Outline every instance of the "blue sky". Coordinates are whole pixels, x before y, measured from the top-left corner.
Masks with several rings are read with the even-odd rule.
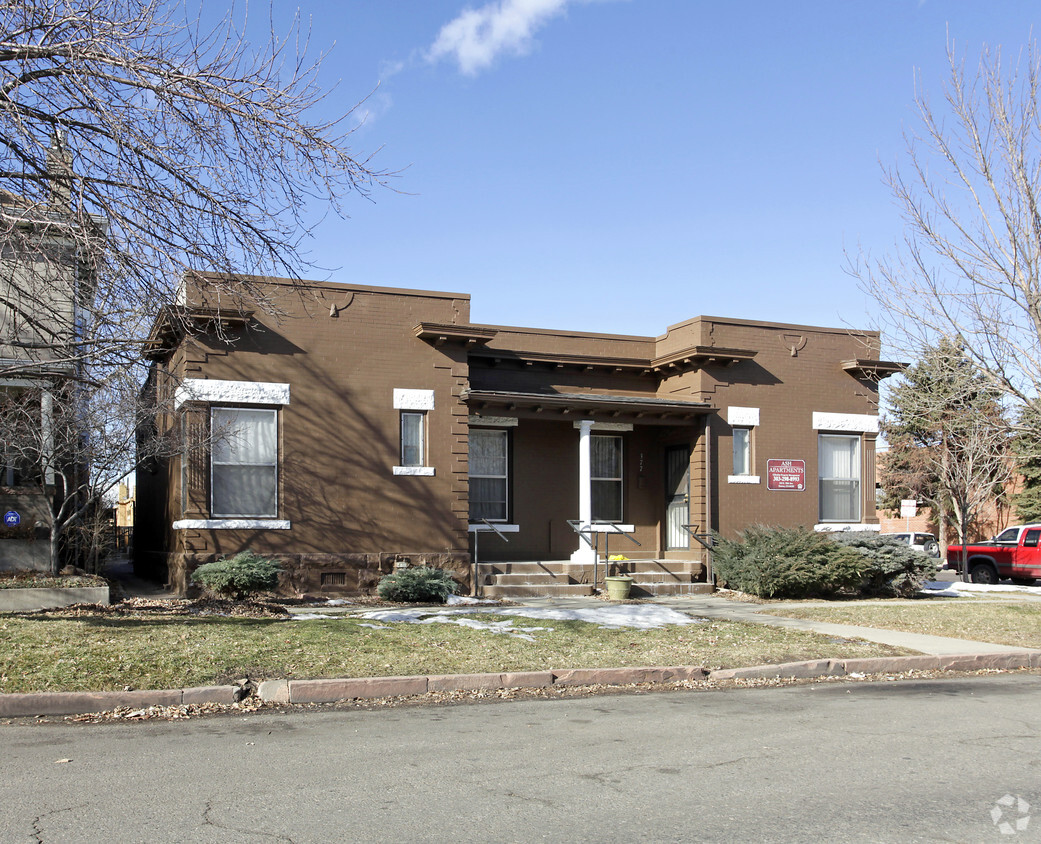
[[[312,24],[312,48],[333,47],[323,67],[323,81],[337,86],[333,104],[342,109],[376,89],[364,105],[367,118],[352,138],[357,155],[381,149],[374,162],[384,169],[402,171],[389,189],[347,202],[351,220],[325,219],[309,247],[313,258],[338,282],[470,292],[474,322],[652,335],[697,313],[810,324],[871,327],[871,306],[845,271],[844,250],[888,251],[901,233],[900,215],[882,181],[881,165],[900,161],[904,130],[915,127],[913,105],[915,70],[935,101],[942,92],[948,35],[972,60],[983,42],[1017,56],[1041,17],[1037,1],[705,2],[686,0],[457,0],[274,0],[275,17],[287,20],[297,5]]]

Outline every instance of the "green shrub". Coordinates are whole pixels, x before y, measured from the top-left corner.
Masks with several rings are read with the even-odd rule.
[[[457,585],[450,573],[444,570],[425,566],[406,568],[383,577],[377,587],[377,593],[382,599],[398,602],[423,603],[444,603],[449,595],[457,593]]]
[[[250,551],[243,551],[229,559],[220,560],[199,566],[192,574],[192,582],[200,584],[210,591],[221,596],[236,599],[241,599],[262,591],[269,591],[276,588],[281,567],[278,562],[260,556]]]
[[[794,598],[827,597],[841,590],[855,590],[859,585],[866,565],[863,556],[851,549],[832,541],[828,535],[801,528],[780,528],[764,526],[753,526],[742,532],[736,540],[718,538],[713,553],[713,564],[717,577],[722,585],[763,598]]]
[[[872,532],[852,531],[833,534],[833,539],[845,547],[852,548],[862,555],[867,563],[859,590],[862,595],[873,597],[913,597],[926,581],[935,578],[938,562],[923,552],[913,548],[905,542],[890,536],[882,536]]]

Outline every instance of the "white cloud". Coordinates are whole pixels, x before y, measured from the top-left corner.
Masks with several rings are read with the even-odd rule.
[[[562,14],[573,0],[495,0],[478,9],[467,8],[457,17],[442,27],[436,40],[426,54],[427,60],[433,63],[449,57],[455,61],[463,74],[474,75],[491,66],[500,54],[524,55],[531,47],[534,33],[553,18]]]

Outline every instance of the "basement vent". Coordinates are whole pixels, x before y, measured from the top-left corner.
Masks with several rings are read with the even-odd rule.
[[[347,586],[347,572],[327,572],[321,574],[321,587],[332,586]]]

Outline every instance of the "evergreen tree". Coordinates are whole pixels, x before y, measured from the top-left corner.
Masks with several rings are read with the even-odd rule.
[[[882,425],[890,448],[880,462],[880,479],[891,496],[912,497],[929,506],[940,521],[941,541],[945,543],[947,518],[956,529],[959,540],[964,546],[973,523],[986,503],[1001,495],[1011,472],[1009,428],[1001,402],[1001,394],[957,344],[945,338],[925,351],[920,361],[908,370],[889,396],[890,413]]]
[[[1036,408],[1031,408],[1020,415],[1019,428],[1013,442],[1013,453],[1015,460],[1017,474],[1021,476],[1022,483],[1018,492],[1013,495],[1013,505],[1018,519],[1025,523],[1041,522],[1041,421],[1036,412]]]

